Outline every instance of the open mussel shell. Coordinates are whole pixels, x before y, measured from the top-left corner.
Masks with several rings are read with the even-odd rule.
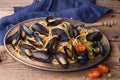
[[[32,33],[29,28],[25,25],[21,25],[22,28],[25,33],[30,37],[32,37]]]
[[[102,37],[102,34],[99,32],[91,32],[93,33],[89,33],[86,37],[87,40],[90,41],[100,41]]]
[[[55,56],[57,60],[62,67],[66,69],[69,67],[69,62],[68,64],[67,55],[66,57],[65,53],[59,52],[57,52]]]
[[[99,40],[97,43],[97,47],[98,47],[100,51],[100,55],[102,55],[103,57],[104,53],[104,48],[101,42]]]
[[[27,44],[22,44],[20,47],[20,49],[21,53],[31,59],[32,58],[34,57],[32,57],[33,51],[36,49],[32,46]]]
[[[71,49],[67,48],[69,47],[64,46],[63,48],[69,59],[74,60],[72,61],[76,61],[77,57],[76,52],[74,47],[73,45]]]
[[[50,16],[46,18],[47,26],[55,26],[61,23],[62,22],[62,18],[57,18]]]
[[[69,40],[68,39],[68,37],[65,31],[61,29],[57,28],[53,29],[51,30],[53,31],[51,31],[53,35],[57,35],[58,36],[58,40],[62,42]]]
[[[32,45],[36,47],[40,47],[40,44],[38,42],[31,40],[27,39],[28,42]]]
[[[48,35],[48,33],[49,31],[42,25],[38,23],[36,23],[32,25],[32,30],[35,31],[39,32],[39,33],[44,35]]]
[[[6,39],[6,44],[12,44],[13,39],[14,40],[17,40],[19,35],[17,31],[16,33],[12,35]]]
[[[74,36],[74,38],[78,36],[79,34],[80,36],[80,33],[76,26],[70,25],[68,28],[68,32],[71,38],[73,38]]]
[[[57,38],[58,37],[55,37],[51,38],[51,39],[47,41],[46,46],[47,49],[52,48],[56,46]]]
[[[46,51],[42,50],[37,50],[39,51],[35,51],[32,56],[38,60],[42,62],[50,63],[51,62],[53,58],[52,58],[51,54]]]
[[[86,51],[77,53],[78,55],[78,61],[80,64],[84,64],[87,60],[88,59],[87,55],[89,55],[87,53],[89,52]]]
[[[35,39],[39,44],[41,46],[43,46],[44,45],[41,39],[37,34],[38,33],[34,33],[33,31],[33,35]]]

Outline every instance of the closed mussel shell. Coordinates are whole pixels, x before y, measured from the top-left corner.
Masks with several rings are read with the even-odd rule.
[[[43,62],[50,63],[52,61],[52,57],[48,52],[43,50],[38,50],[40,51],[35,51],[32,56],[38,60]]]

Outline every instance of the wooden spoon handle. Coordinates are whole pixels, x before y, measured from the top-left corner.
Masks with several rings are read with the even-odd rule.
[[[97,27],[108,26],[112,26],[118,24],[116,20],[112,21],[99,22],[90,24],[84,24],[84,27]]]

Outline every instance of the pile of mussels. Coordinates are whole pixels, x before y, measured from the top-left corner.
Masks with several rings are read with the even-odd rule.
[[[82,27],[73,25],[68,22],[63,21],[61,18],[47,17],[45,22],[43,24],[42,22],[34,23],[33,25],[29,26],[28,26],[22,23],[18,31],[16,32],[8,38],[6,40],[6,44],[8,44],[12,45],[16,52],[19,52],[20,55],[28,58],[32,60],[35,60],[47,63],[60,64],[64,69],[69,68],[69,64],[76,63],[77,61],[80,65],[84,65],[88,60],[94,59],[99,53],[101,56],[104,55],[104,49],[101,41],[102,37],[102,34],[98,31],[90,31]]]

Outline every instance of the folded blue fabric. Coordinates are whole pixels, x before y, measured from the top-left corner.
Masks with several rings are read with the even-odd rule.
[[[95,0],[43,0],[35,2],[34,2],[30,5],[23,7],[14,7],[14,12],[16,12],[12,15],[4,17],[0,19],[0,44],[3,44],[3,39],[7,31],[12,27],[11,24],[14,25],[22,21],[27,20],[33,18],[43,17],[52,16],[57,17],[70,18],[84,22],[88,23],[92,23],[93,22],[99,18],[103,15],[110,11],[112,11],[112,10],[101,6],[95,5]]]

